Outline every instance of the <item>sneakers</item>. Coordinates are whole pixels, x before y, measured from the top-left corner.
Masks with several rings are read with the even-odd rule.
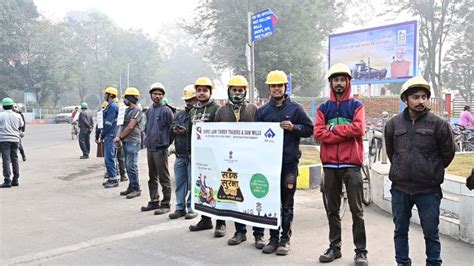
[[[185,216],[186,214],[185,210],[176,210],[176,211],[170,214],[169,213],[169,218],[171,219],[175,219],[180,218]]]
[[[256,249],[262,249],[265,245],[265,241],[263,240],[263,236],[255,236],[255,245]]]
[[[1,188],[10,188],[12,186],[11,183],[12,182],[4,182],[4,183],[0,185]]]
[[[154,213],[156,215],[160,215],[170,212],[170,207],[166,206],[162,206],[164,205],[160,206],[160,208],[156,209]]]
[[[226,225],[224,224],[220,224],[216,222],[216,228],[214,233],[214,237],[218,237],[217,238],[225,236],[226,229]]]
[[[128,176],[127,178],[126,174],[124,174],[120,176],[120,182],[123,182],[128,181]]]
[[[126,194],[126,199],[133,199],[133,198],[141,196],[141,191],[139,190],[135,190],[131,192],[127,195]]]
[[[11,181],[11,186],[19,186],[18,178],[13,178],[12,183]]]
[[[366,253],[362,252],[359,252],[355,254],[354,258],[355,266],[367,266],[368,264],[367,257]]]
[[[147,206],[143,206],[141,207],[141,211],[144,212],[154,210],[159,208],[160,207],[160,203],[158,202],[148,202]]]
[[[290,247],[290,244],[289,239],[282,238],[280,241],[278,248],[276,249],[276,253],[277,255],[281,255],[283,256],[288,255]]]
[[[326,250],[324,254],[319,257],[319,261],[323,263],[331,262],[335,260],[336,259],[341,258],[342,255],[340,251],[330,247],[330,248]]]
[[[204,219],[200,218],[202,219],[195,225],[190,225],[189,228],[190,231],[199,231],[206,230],[214,228],[213,227],[211,219]]]
[[[193,219],[197,217],[199,215],[196,213],[192,212],[188,212],[187,214],[186,212],[185,219]]]
[[[120,196],[125,196],[129,194],[133,191],[129,186],[125,191],[120,192]]]
[[[277,249],[279,245],[279,240],[275,238],[270,238],[270,240],[268,244],[263,247],[262,252],[268,254],[274,253]]]
[[[80,159],[89,159],[89,156],[87,155],[82,155],[84,156],[80,156]]]
[[[105,181],[104,188],[108,189],[106,188],[112,188],[117,187],[119,186],[119,182],[116,180],[112,181],[108,180],[106,183]]]
[[[239,232],[235,232],[234,236],[228,240],[228,245],[234,246],[232,245],[238,245],[243,242],[247,240],[246,234]]]

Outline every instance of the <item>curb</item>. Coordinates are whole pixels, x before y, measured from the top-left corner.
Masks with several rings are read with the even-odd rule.
[[[322,173],[322,164],[314,164],[316,165],[299,166],[299,174],[297,180],[297,189],[314,189],[318,187],[320,185]]]

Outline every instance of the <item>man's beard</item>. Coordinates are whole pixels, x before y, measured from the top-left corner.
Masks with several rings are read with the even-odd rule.
[[[417,113],[417,114],[421,113],[425,111],[427,107],[424,105],[420,105],[413,107],[414,108],[410,107],[409,108],[413,113]],[[419,107],[423,107],[424,108],[419,108]]]
[[[282,96],[272,96],[272,100],[273,99],[277,101],[279,101],[283,99],[284,98],[283,94]]]
[[[333,90],[335,94],[343,94],[345,89],[343,87],[339,86],[338,86],[333,89]]]

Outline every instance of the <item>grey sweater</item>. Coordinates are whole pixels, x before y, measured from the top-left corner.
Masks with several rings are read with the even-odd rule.
[[[22,119],[20,115],[16,113],[11,110],[7,110],[0,113],[0,142],[20,142],[20,129],[24,124]]]

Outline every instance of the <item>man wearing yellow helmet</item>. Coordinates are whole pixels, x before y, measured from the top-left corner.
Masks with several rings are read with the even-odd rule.
[[[154,215],[161,215],[170,211],[171,185],[168,163],[168,149],[172,141],[171,129],[171,125],[173,121],[173,115],[171,110],[167,106],[160,104],[166,93],[165,87],[159,81],[151,85],[149,92],[153,105],[147,110],[146,114],[147,120],[145,130],[145,145],[147,148],[147,158],[149,175],[148,188],[149,188],[150,200],[147,205],[142,207],[140,211],[148,211],[155,210]],[[161,184],[163,197],[160,204],[159,184]]]
[[[138,164],[138,151],[140,150],[141,138],[141,133],[143,129],[140,125],[143,125],[142,120],[144,119],[141,110],[137,105],[140,94],[137,88],[130,87],[125,90],[123,97],[124,104],[127,106],[124,116],[124,121],[118,130],[117,136],[114,141],[118,147],[122,148],[126,168],[129,178],[129,184],[126,190],[120,193],[121,196],[126,196],[127,199],[132,199],[141,195],[141,191],[139,183]]]
[[[176,219],[184,216],[187,219],[192,219],[198,216],[191,208],[191,195],[193,194],[191,191],[191,168],[190,155],[188,146],[192,144],[187,142],[186,134],[188,130],[189,113],[196,101],[196,95],[194,85],[189,85],[184,88],[182,98],[185,102],[185,109],[180,111],[175,114],[174,121],[172,128],[175,144],[175,153],[176,157],[174,166],[175,182],[176,206],[175,212],[171,213],[169,216],[170,219]]]
[[[219,108],[216,113],[215,122],[254,122],[257,109],[256,105],[246,102],[246,95],[248,88],[248,80],[243,76],[237,75],[230,78],[227,85],[228,99],[226,105]],[[245,224],[237,223],[236,221],[235,226],[236,231],[233,237],[228,240],[228,245],[237,245],[247,240],[246,234],[247,232]],[[264,232],[264,228],[253,227],[255,242],[255,246],[260,249],[263,248],[264,244],[263,238]]]
[[[362,198],[363,193],[361,167],[363,163],[363,136],[365,132],[365,111],[363,103],[351,96],[351,69],[347,66],[338,62],[329,69],[327,77],[330,87],[330,99],[318,107],[314,130],[314,136],[321,144],[320,157],[323,165],[324,177],[323,189],[327,208],[326,209],[329,227],[329,248],[319,257],[319,261],[325,263],[341,258],[341,219],[339,213],[343,182],[347,191],[353,225],[353,238],[355,246],[355,252],[354,261],[357,266],[367,265],[366,233],[363,215]]]
[[[395,251],[395,258],[398,265],[410,265],[408,234],[412,207],[416,205],[424,235],[426,251],[426,265],[441,265],[441,247],[438,230],[440,211],[440,203],[443,196],[441,186],[444,180],[445,168],[449,166],[455,155],[455,146],[452,133],[448,123],[431,112],[427,105],[430,95],[430,84],[419,75],[406,81],[402,87],[400,98],[407,106],[403,112],[397,115],[387,122],[384,133],[387,154],[391,164],[389,174],[389,178],[392,182],[391,188],[393,221],[395,225],[394,237]]]
[[[270,241],[263,248],[263,253],[270,254],[276,252],[277,255],[288,255],[290,247],[291,227],[293,220],[293,212],[294,198],[298,173],[298,165],[301,154],[299,147],[300,139],[310,137],[313,132],[312,122],[300,104],[291,100],[287,93],[288,80],[286,73],[282,71],[276,70],[270,72],[267,76],[266,83],[268,86],[270,94],[270,101],[266,104],[258,109],[256,113],[256,122],[279,122],[281,127],[284,131],[282,165],[280,180],[282,221],[280,238],[280,229],[270,230]]]
[[[206,77],[200,77],[195,81],[194,85],[196,92],[196,96],[197,102],[191,110],[189,114],[187,137],[187,141],[191,144],[191,136],[192,126],[197,122],[213,122],[215,119],[215,115],[219,105],[215,101],[210,99],[214,87],[212,81]],[[188,226],[190,231],[198,231],[212,229],[213,227],[212,221],[210,217],[202,215],[200,221],[195,225]],[[223,237],[225,234],[226,226],[224,220],[216,220],[216,228],[214,234],[215,237]],[[189,145],[188,150],[189,154],[191,154],[191,145]]]
[[[116,135],[117,127],[118,106],[115,101],[118,95],[117,89],[113,87],[107,87],[104,92],[104,98],[108,103],[107,107],[103,111],[103,126],[100,138],[104,144],[104,159],[106,167],[108,180],[103,184],[104,188],[109,188],[118,187],[119,183],[117,176],[116,166],[115,162],[116,156],[116,149],[114,143],[114,139]]]
[[[94,126],[94,122],[93,121],[92,116],[88,110],[88,104],[84,102],[85,103],[81,103],[81,110],[79,114],[78,123],[80,132],[79,133],[79,142],[80,148],[83,154],[80,158],[81,159],[87,159],[89,158],[90,148],[90,135]]]

